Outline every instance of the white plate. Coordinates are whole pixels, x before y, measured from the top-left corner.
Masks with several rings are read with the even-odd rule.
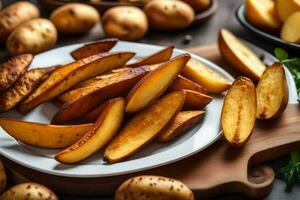
[[[67,165],[61,164],[54,160],[53,156],[59,150],[50,150],[31,147],[27,145],[18,142],[8,135],[0,127],[0,153],[7,158],[19,164],[38,171],[50,174],[62,176],[83,178],[92,177],[104,177],[117,175],[140,171],[163,165],[183,159],[196,153],[204,149],[214,142],[222,135],[220,129],[220,116],[223,98],[223,95],[214,96],[213,101],[207,106],[204,120],[182,137],[175,141],[169,144],[158,144],[154,142],[150,144],[131,158],[119,163],[113,164],[108,164],[102,161],[102,152],[97,153],[96,155],[85,161],[75,165]],[[48,51],[40,54],[35,57],[33,62],[31,68],[51,66],[55,65],[68,63],[73,60],[69,53],[83,44],[76,44]],[[28,121],[32,121],[48,123],[58,109],[51,103],[45,103],[34,110],[25,116],[20,115],[15,111],[11,111],[0,116],[2,116],[22,119]],[[151,45],[126,42],[119,42],[111,51],[132,51],[137,52],[137,57],[144,57],[154,53],[162,49],[163,47]],[[228,80],[232,81],[233,77],[216,65],[196,55],[192,55],[193,58],[205,64],[214,70],[224,75]],[[173,56],[175,56],[186,52],[175,48]]]

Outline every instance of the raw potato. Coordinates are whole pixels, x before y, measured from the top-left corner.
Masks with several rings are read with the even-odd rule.
[[[256,94],[255,87],[252,81],[245,77],[238,77],[230,88],[225,97],[222,110],[221,119],[221,123],[226,140],[233,146],[241,146],[247,142],[249,138],[254,127],[256,116]]]
[[[174,199],[181,200],[194,200],[194,196],[192,191],[183,183],[177,180],[169,178],[158,176],[136,176],[138,177],[131,178],[126,181],[120,186],[116,192],[115,196],[115,200],[125,200],[129,196],[131,200],[176,200]]]
[[[212,97],[209,96],[201,93],[189,90],[182,90],[184,91],[186,96],[185,98],[185,102],[183,108],[185,110],[198,110],[202,109],[206,106],[212,101]]]
[[[295,12],[298,11],[300,11],[300,0],[275,0],[275,5],[278,17],[279,17],[282,22],[285,22],[289,17],[291,15]]]
[[[203,86],[209,93],[213,93],[217,94],[222,92],[226,90],[230,87],[231,83],[224,77],[220,74],[211,69],[204,64],[194,59],[190,59],[183,69],[183,70],[182,74],[193,81]]]
[[[12,119],[0,118],[0,125],[6,132],[17,140],[29,145],[37,147],[48,148],[64,148],[73,144],[77,141],[88,131],[94,126],[93,124],[73,125],[67,125],[61,126],[45,124],[23,121]]]
[[[281,31],[281,37],[282,39],[292,43],[299,43],[300,45],[300,11],[298,12],[296,12],[289,17],[284,24]]]
[[[0,194],[1,194],[5,191],[7,184],[7,178],[6,174],[5,169],[1,160],[0,161]]]
[[[260,80],[258,84],[256,89],[257,99],[257,108],[256,117],[259,119],[269,119],[279,117],[283,113],[287,106],[289,94],[288,89],[287,82],[284,69],[281,63],[275,63],[271,66],[267,67]]]
[[[262,74],[266,68],[262,61],[232,33],[225,29],[221,29],[219,35],[218,45],[219,43],[219,49],[223,57],[234,67],[238,70],[245,74],[247,76],[256,80],[259,80]]]
[[[194,20],[195,14],[193,9],[189,5],[184,2],[176,0],[153,0],[151,1],[145,5],[144,10],[147,16],[149,21],[150,27],[154,29],[168,31],[172,31],[186,28],[191,25],[191,24]]]
[[[54,24],[56,27],[59,33],[64,34],[75,35],[84,33],[88,31],[96,25],[100,18],[98,11],[93,7],[89,5],[81,3],[68,3],[54,10],[50,17],[50,19]]]
[[[146,16],[144,12],[139,8],[132,6],[117,6],[112,8],[111,8],[105,12],[102,23],[104,31],[108,37],[114,37],[119,38],[123,40],[128,40],[132,41],[137,40],[143,37],[148,30],[148,21]]]
[[[125,104],[125,98],[118,98],[110,101],[105,107],[103,111],[95,123],[93,128],[89,131],[77,142],[66,149],[57,154],[55,157],[56,160],[65,164],[71,164],[79,162],[89,157],[105,146],[114,136],[117,132],[122,123],[124,114]]]
[[[120,132],[112,141],[108,146],[105,151],[104,156],[104,160],[110,163],[118,162],[130,156],[136,152],[144,146],[150,142],[164,130],[171,120],[173,120],[177,113],[180,111],[185,99],[185,95],[183,91],[175,91],[164,96],[155,103],[133,116],[128,123],[127,122]]]
[[[55,27],[50,20],[46,19],[38,18],[40,19],[33,19],[23,23],[14,30],[9,36],[6,43],[7,51],[12,55],[17,55],[25,53],[29,53],[36,54],[49,49],[55,46],[57,39],[57,32]]]
[[[98,41],[83,45],[83,46],[71,52],[71,56],[76,60],[82,59],[96,54],[103,53],[108,51],[115,46],[118,41],[118,39],[114,38],[111,38],[107,39],[103,39]]]
[[[128,94],[127,99],[126,112],[131,113],[137,112],[141,110],[147,106],[153,101],[166,91],[179,74],[184,66],[188,61],[192,57],[188,54],[183,54],[176,57],[163,64],[158,68],[148,74],[135,85]]]
[[[32,200],[59,200],[57,196],[49,189],[42,185],[35,183],[31,182],[27,182],[27,183],[18,184],[18,185],[12,187],[3,194],[0,198],[2,200],[23,200],[27,199]]]
[[[178,75],[178,77],[176,79],[168,89],[168,90],[172,91],[176,90],[180,90],[184,89],[193,91],[198,92],[203,94],[207,94],[207,91],[203,86],[196,83],[180,75]]]
[[[33,55],[29,54],[23,54],[25,55],[20,55],[12,58],[5,62],[1,64],[0,69],[0,91],[4,90],[8,88],[14,84],[18,79],[19,77],[25,73],[31,63],[33,59]]]
[[[179,112],[175,118],[171,123],[170,127],[165,131],[160,134],[157,138],[156,141],[161,142],[168,142],[184,134],[185,133],[195,125],[202,120],[205,112],[200,110],[195,110],[197,111],[183,111]]]
[[[270,32],[277,32],[280,30],[281,26],[281,22],[278,17],[276,11],[275,6],[275,2],[272,0],[246,0],[245,7],[245,14],[248,20],[255,26],[265,31]]]
[[[196,13],[206,10],[210,5],[211,4],[211,0],[182,0],[191,6],[195,11]]]
[[[15,3],[14,3],[0,11],[0,42],[4,42],[8,37],[11,32],[20,24],[26,21],[34,18],[38,18],[40,15],[39,9],[33,4],[29,2],[23,1]]]

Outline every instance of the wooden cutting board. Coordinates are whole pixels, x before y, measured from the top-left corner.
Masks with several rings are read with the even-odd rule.
[[[23,182],[29,180],[41,183],[49,187],[59,194],[78,196],[102,196],[113,195],[117,187],[128,178],[137,175],[158,175],[165,176],[181,180],[191,188],[197,196],[202,199],[226,193],[240,193],[252,198],[260,198],[266,195],[271,190],[274,177],[274,173],[272,169],[265,165],[258,165],[266,161],[286,155],[292,151],[296,150],[300,150],[300,110],[298,105],[294,104],[290,104],[284,114],[278,119],[270,121],[257,121],[256,126],[248,143],[242,148],[234,148],[230,146],[222,139],[207,149],[189,158],[169,165],[150,170],[132,174],[105,178],[91,178],[87,179],[59,177],[38,172],[24,167],[3,158],[8,169],[11,179],[15,183]],[[221,57],[215,44],[203,47],[190,49],[191,52],[202,56],[226,68],[228,67]]]

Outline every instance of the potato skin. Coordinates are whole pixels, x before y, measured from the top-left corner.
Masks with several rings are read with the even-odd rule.
[[[205,10],[210,6],[211,2],[211,0],[181,0],[187,3],[193,8],[196,13],[197,11],[197,13]]]
[[[169,31],[183,29],[187,27],[193,22],[195,15],[194,10],[189,5],[184,2],[175,0],[153,0],[146,4],[144,8],[145,13],[148,17],[149,23],[151,28],[159,30]]]
[[[18,55],[24,53],[29,53],[36,54],[51,48],[56,44],[57,38],[57,32],[55,27],[51,21],[46,19],[39,18],[37,19],[33,19],[26,22],[17,27],[10,35],[8,38],[6,45],[8,52],[12,55]]]
[[[132,41],[137,40],[143,37],[147,31],[148,29],[148,21],[146,16],[144,12],[140,9],[136,7],[130,6],[117,6],[110,9],[104,14],[102,24],[103,22],[103,28],[108,37],[113,37],[120,38],[120,39]]]
[[[1,160],[0,161],[0,194],[1,194],[5,191],[7,184],[7,178],[3,164]]]
[[[65,5],[58,8],[51,14],[50,19],[53,22],[57,29],[59,33],[72,35],[81,34],[90,30],[99,21],[100,17],[98,11],[93,7],[86,4],[78,3],[70,3]]]
[[[23,1],[21,1],[13,4],[7,7],[0,12],[0,42],[2,42],[6,40],[11,32],[20,24],[30,19],[37,18],[41,15],[38,8],[33,4],[29,2]]]

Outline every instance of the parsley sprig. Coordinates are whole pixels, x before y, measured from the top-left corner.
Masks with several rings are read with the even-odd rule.
[[[300,156],[299,152],[292,152],[290,156],[290,160],[288,164],[280,169],[279,172],[283,174],[286,182],[287,184],[287,189],[290,190],[295,183],[299,183],[300,179]]]

